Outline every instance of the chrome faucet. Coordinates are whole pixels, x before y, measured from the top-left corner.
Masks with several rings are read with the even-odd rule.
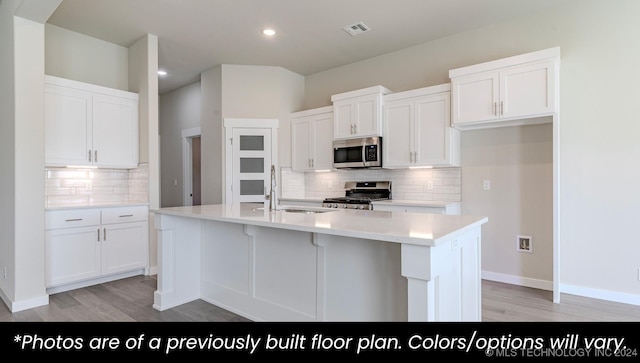
[[[269,211],[275,211],[276,209],[275,193],[276,183],[276,178],[275,165],[271,165],[270,189],[270,190],[269,194],[265,197],[269,200]]]

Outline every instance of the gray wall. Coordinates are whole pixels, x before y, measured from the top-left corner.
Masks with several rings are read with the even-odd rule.
[[[189,129],[200,127],[201,123],[201,85],[199,81],[161,95],[160,100],[160,130],[161,142],[160,149],[161,171],[161,207],[184,206],[183,195],[184,190],[183,181],[183,148],[182,131]],[[173,185],[176,180],[178,185]]]
[[[640,247],[635,236],[640,200],[640,171],[631,160],[640,160],[640,124],[637,120],[637,103],[640,98],[640,73],[635,71],[640,63],[640,47],[635,46],[640,29],[640,2],[633,0],[608,1],[604,0],[584,0],[577,6],[566,6],[436,40],[421,45],[306,77],[305,108],[330,105],[330,94],[381,83],[395,92],[447,82],[450,69],[557,46],[561,49],[560,101],[560,197],[559,234],[561,291],[640,304],[637,293]],[[509,276],[519,270],[519,276],[533,280],[549,278],[549,261],[529,261],[549,252],[542,249],[549,226],[531,222],[527,216],[546,216],[550,214],[548,196],[539,204],[527,203],[537,195],[548,195],[548,187],[545,183],[540,189],[531,186],[520,192],[521,202],[516,210],[509,208],[490,211],[492,216],[483,235],[483,256],[502,256],[500,262],[490,257],[483,258],[482,269]],[[470,164],[471,145],[479,145],[497,137],[481,133],[463,133],[463,170],[463,211],[482,211],[483,192],[473,177],[465,178],[465,166]],[[513,212],[522,216],[516,224],[534,236],[534,253],[530,255],[516,254],[513,239],[514,227],[510,224]],[[542,165],[548,162],[547,147],[542,147],[531,158],[539,160]],[[500,184],[519,184],[522,172],[501,179]],[[489,173],[499,164],[493,163],[475,173]],[[538,131],[531,135],[523,135],[524,140],[537,135]],[[544,175],[548,174],[548,166],[542,166]],[[528,148],[525,144],[514,148]]]

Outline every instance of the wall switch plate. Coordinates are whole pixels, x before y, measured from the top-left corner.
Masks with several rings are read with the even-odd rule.
[[[483,183],[483,190],[490,190],[491,186],[491,184],[490,180],[484,180]]]

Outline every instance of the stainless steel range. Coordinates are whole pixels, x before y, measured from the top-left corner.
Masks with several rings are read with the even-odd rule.
[[[334,208],[354,209],[369,210],[373,209],[372,202],[378,200],[386,200],[391,199],[391,181],[349,181],[345,183],[345,197],[325,198],[322,205],[323,207]]]

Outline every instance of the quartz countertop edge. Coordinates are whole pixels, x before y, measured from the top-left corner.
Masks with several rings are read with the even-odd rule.
[[[149,206],[149,202],[116,202],[112,203],[108,202],[106,203],[95,203],[76,205],[71,204],[59,205],[52,205],[45,207],[45,211],[61,210],[84,209],[106,208],[119,207],[145,206]]]
[[[324,213],[290,213],[279,210],[274,211],[260,210],[246,206],[218,204],[188,207],[172,207],[149,210],[153,213],[199,219],[267,227],[349,237],[426,246],[436,246],[459,234],[482,225],[488,221],[488,217],[461,215],[446,215],[405,212],[367,211],[335,209],[325,208],[331,211]],[[288,208],[303,209],[307,207],[293,206]],[[277,208],[287,208],[285,205]]]

